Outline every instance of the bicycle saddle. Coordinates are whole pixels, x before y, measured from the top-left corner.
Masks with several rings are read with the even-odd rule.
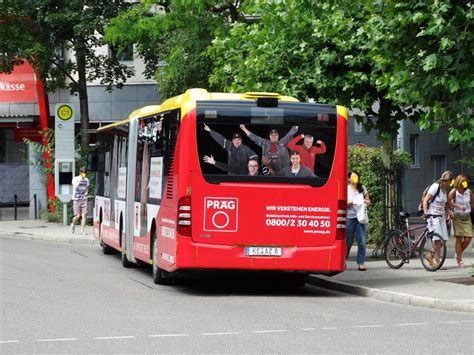
[[[399,212],[399,216],[402,218],[408,218],[410,217],[410,213],[405,211],[401,211],[403,212]]]

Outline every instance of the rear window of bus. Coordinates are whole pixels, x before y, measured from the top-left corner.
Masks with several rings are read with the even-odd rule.
[[[255,101],[201,101],[196,103],[196,130],[199,161],[203,178],[210,183],[232,182],[252,182],[306,184],[314,186],[323,186],[328,179],[333,165],[337,135],[337,117],[336,106],[306,103],[279,103],[277,107],[258,107]],[[234,149],[243,149],[257,154],[258,175],[249,175],[250,171],[240,168],[236,170],[229,165],[242,164],[242,160],[250,154],[238,153]],[[266,150],[266,157],[275,158],[276,164],[269,164],[275,169],[265,169],[262,159]],[[300,155],[300,167],[305,166],[301,173],[294,174],[297,158],[292,158],[293,155]],[[299,154],[295,154],[287,145],[293,140]],[[233,141],[240,137],[241,145],[237,148]],[[302,135],[308,138],[309,149],[304,146],[305,140]],[[277,133],[277,146],[272,144],[275,139],[275,133]],[[244,162],[247,167],[256,163]],[[243,128],[252,133],[249,137]],[[218,133],[212,135],[209,130]],[[284,158],[277,160],[286,155],[288,159]]]

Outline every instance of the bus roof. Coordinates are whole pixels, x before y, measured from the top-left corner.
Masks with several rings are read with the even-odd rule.
[[[236,93],[213,93],[203,89],[196,88],[194,89],[189,89],[183,94],[167,99],[160,105],[151,105],[140,108],[132,112],[127,119],[112,123],[98,128],[97,131],[102,131],[125,124],[126,124],[136,117],[144,117],[181,107],[186,112],[192,109],[195,105],[195,101],[214,100],[255,100],[262,97],[269,98],[278,98],[279,101],[290,102],[299,102],[296,98],[288,96],[284,96],[277,93],[258,92]]]

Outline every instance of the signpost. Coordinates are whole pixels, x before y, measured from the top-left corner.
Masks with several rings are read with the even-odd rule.
[[[67,212],[67,203],[71,201],[73,192],[72,181],[75,171],[75,155],[74,132],[74,109],[68,104],[57,104],[55,108],[55,194],[63,203],[63,224],[68,225]]]

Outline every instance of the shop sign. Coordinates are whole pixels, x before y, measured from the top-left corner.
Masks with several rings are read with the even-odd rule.
[[[29,63],[25,61],[23,64],[16,66],[10,74],[0,73],[0,102],[6,102],[10,103],[17,102],[37,102],[36,77],[33,69]]]

